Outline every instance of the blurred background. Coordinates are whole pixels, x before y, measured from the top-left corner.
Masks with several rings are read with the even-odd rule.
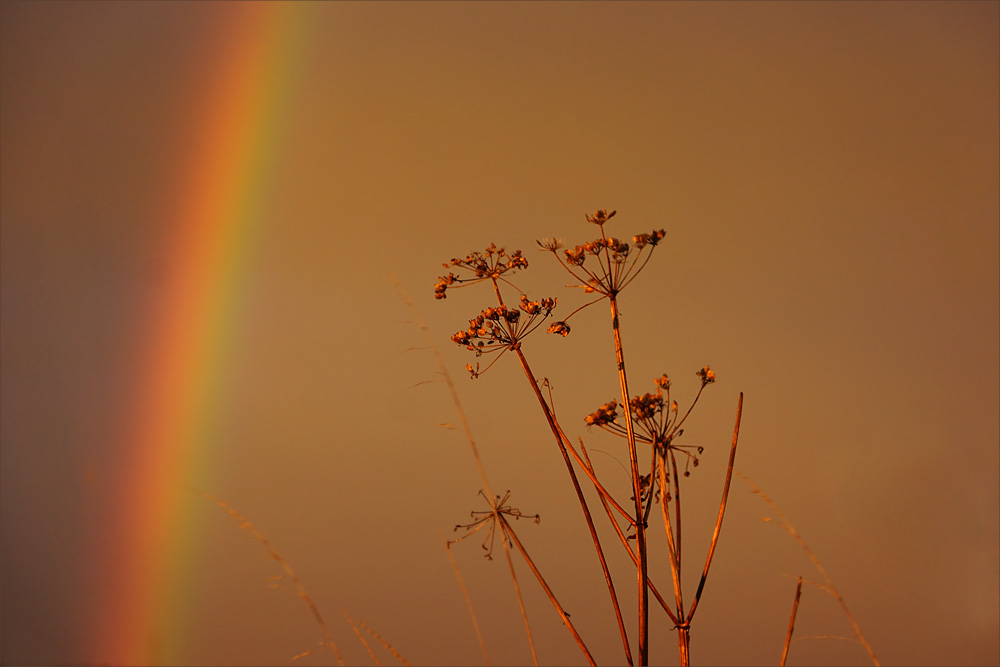
[[[262,531],[298,574],[349,665],[370,662],[342,613],[373,628],[413,664],[485,664],[443,540],[485,504],[476,467],[439,368],[416,319],[423,319],[453,378],[494,490],[542,522],[514,526],[599,663],[625,663],[609,602],[565,468],[516,360],[507,357],[474,382],[463,369],[474,357],[448,339],[494,299],[483,285],[432,298],[442,263],[491,244],[523,250],[531,265],[512,280],[532,297],[558,296],[561,318],[585,301],[551,256],[537,251],[536,238],[561,237],[571,246],[595,237],[584,215],[602,207],[619,211],[607,230],[622,237],[663,228],[667,238],[621,298],[623,337],[632,391],[643,394],[665,372],[682,407],[698,392],[697,370],[709,363],[718,376],[690,418],[683,441],[706,448],[685,489],[686,596],[693,596],[718,507],[739,393],[746,395],[736,466],[775,501],[821,561],[883,664],[997,664],[1000,660],[1000,416],[1000,238],[1000,5],[993,2],[793,3],[203,3],[5,2],[0,7],[2,488],[2,660],[4,664],[333,665],[314,618],[265,548],[232,517],[185,485],[222,499]],[[824,580],[769,507],[737,477],[710,577],[691,631],[694,664],[778,664],[797,578]],[[575,315],[570,337],[535,334],[523,344],[536,376],[549,379],[558,416],[572,437],[584,436],[602,478],[628,500],[625,443],[585,427],[583,417],[618,394],[608,310],[603,303]],[[487,560],[475,537],[453,546],[493,664],[531,664],[505,561]],[[834,597],[806,585],[788,664],[872,664]],[[580,664],[584,659],[525,567],[517,568],[542,664]],[[674,665],[677,643],[664,613],[652,612],[651,661]],[[634,638],[634,572],[608,536],[607,545]],[[651,576],[669,589],[665,550],[655,542]]]

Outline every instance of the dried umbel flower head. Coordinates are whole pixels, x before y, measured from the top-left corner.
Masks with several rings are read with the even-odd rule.
[[[482,544],[482,549],[487,552],[483,555],[488,559],[492,560],[493,549],[498,528],[502,539],[510,542],[503,522],[499,520],[499,514],[517,520],[524,518],[532,519],[535,524],[540,523],[540,514],[528,515],[506,503],[512,493],[508,490],[503,497],[497,496],[491,501],[487,499],[490,509],[469,512],[473,520],[467,524],[459,524],[455,526],[454,531],[465,530],[465,534],[453,540],[446,542],[450,545],[466,539],[486,526],[487,532]],[[484,491],[480,490],[479,495],[486,499]]]
[[[617,213],[613,210],[609,213],[605,210],[602,209],[597,211],[592,215],[589,214],[585,216],[588,222],[599,225],[603,225],[612,217]]]
[[[502,352],[519,346],[522,340],[540,326],[557,305],[557,298],[545,298],[538,301],[529,300],[526,295],[522,295],[517,309],[502,305],[486,308],[476,317],[470,320],[468,328],[453,335],[451,341],[464,346],[478,356],[492,352]],[[475,370],[466,366],[473,378],[477,377],[492,365],[492,363],[480,372],[478,365]]]
[[[651,251],[666,235],[662,229],[634,236],[632,246],[626,241],[604,234],[604,225],[617,212],[601,210],[586,216],[587,221],[598,225],[601,231],[600,238],[563,250],[562,255],[556,252],[562,248],[562,243],[547,239],[537,242],[542,249],[551,252],[576,280],[586,293],[596,293],[613,298],[636,277],[651,256]]]
[[[596,411],[585,418],[586,423],[590,426],[603,426],[615,422],[617,415],[617,402],[613,400],[601,406],[597,411]]]
[[[654,381],[657,386],[657,391],[630,398],[629,405],[635,431],[636,441],[649,443],[662,452],[673,450],[686,454],[696,467],[699,461],[693,450],[700,454],[704,448],[681,445],[677,445],[673,442],[683,434],[682,425],[698,400],[704,387],[715,380],[715,374],[707,366],[697,373],[702,379],[702,384],[694,400],[684,416],[678,416],[678,403],[670,398],[670,381],[666,373]],[[619,421],[616,401],[609,401],[584,419],[589,426],[597,426],[619,437],[627,438],[627,430],[624,420]]]
[[[564,337],[568,336],[571,330],[570,326],[566,322],[562,321],[558,321],[550,325],[547,330],[547,333],[554,334],[558,334]]]
[[[451,271],[447,276],[439,277],[438,281],[435,286],[435,298],[442,299],[447,297],[446,290],[457,283],[461,286],[472,284],[486,280],[498,280],[505,274],[520,268],[528,268],[528,263],[519,250],[509,254],[502,248],[498,248],[495,244],[491,244],[484,252],[472,252],[463,259],[454,258],[443,265],[446,269],[453,266],[470,272],[473,276],[462,278]]]

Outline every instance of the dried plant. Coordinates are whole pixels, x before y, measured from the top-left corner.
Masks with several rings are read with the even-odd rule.
[[[590,481],[618,541],[635,566],[638,665],[649,661],[649,607],[651,595],[665,612],[677,633],[679,663],[689,666],[691,624],[703,595],[724,519],[733,475],[743,407],[743,394],[739,393],[734,430],[717,518],[694,596],[686,600],[682,584],[682,483],[698,465],[705,447],[681,441],[687,420],[706,388],[717,381],[716,372],[707,365],[695,372],[701,384],[684,412],[673,396],[671,379],[664,373],[654,380],[655,390],[641,395],[630,394],[621,330],[622,320],[619,304],[624,289],[633,284],[667,234],[662,229],[631,236],[631,243],[605,232],[616,211],[599,210],[584,217],[599,230],[599,238],[565,249],[561,238],[536,241],[542,251],[550,253],[575,281],[570,287],[580,288],[591,299],[560,319],[556,319],[557,297],[533,300],[510,279],[513,274],[530,266],[520,249],[510,252],[494,244],[443,265],[449,272],[437,280],[434,297],[443,301],[453,289],[480,284],[491,286],[495,302],[483,309],[450,339],[480,357],[494,355],[488,364],[465,365],[472,379],[480,378],[509,351],[517,360],[542,411],[567,470],[604,575],[604,581],[616,618],[626,662],[636,664],[614,583],[592,515],[577,475],[579,470]],[[547,322],[546,332],[566,337],[572,332],[571,319],[580,311],[605,299],[609,305],[613,348],[620,394],[581,419],[588,429],[601,431],[627,441],[631,495],[625,502],[609,491],[592,464],[582,436],[576,435],[579,451],[556,417],[550,382],[538,382],[525,354],[525,339]],[[490,560],[497,536],[503,544],[536,665],[537,660],[509,546],[519,552],[592,665],[592,657],[532,559],[509,523],[526,516],[508,504],[510,492],[501,497],[490,493],[483,466],[450,377],[423,323],[457,406],[484,483],[488,509],[472,512],[472,521],[455,527],[467,532],[449,545],[487,529],[481,546]],[[673,602],[666,601],[648,575],[648,520],[654,504],[659,504],[672,578]],[[801,589],[801,578],[781,660],[786,659]],[[844,603],[830,583],[824,589]],[[859,639],[878,662],[854,623]]]
[[[657,592],[655,596],[678,629],[680,662],[687,665],[690,621],[701,595],[723,515],[729,482],[728,475],[719,517],[702,581],[690,610],[685,613],[681,583],[681,525],[679,455],[684,459],[684,478],[690,474],[689,467],[697,466],[702,448],[678,443],[683,425],[705,387],[716,380],[715,372],[707,366],[698,371],[702,387],[682,417],[670,393],[670,380],[665,374],[656,380],[657,392],[634,397],[630,395],[622,340],[619,300],[624,289],[636,279],[666,235],[662,229],[632,236],[632,244],[607,234],[604,227],[617,213],[600,210],[585,218],[597,227],[601,237],[562,251],[562,240],[546,239],[537,242],[543,251],[551,253],[585,293],[597,296],[547,327],[547,332],[565,337],[571,333],[570,319],[579,311],[606,298],[610,308],[613,347],[620,389],[620,398],[606,403],[586,418],[586,423],[627,440],[632,488],[632,510],[627,510],[600,482],[580,439],[582,458],[558,422],[550,398],[545,397],[524,352],[523,341],[553,315],[558,301],[553,296],[534,301],[509,279],[516,271],[528,269],[528,262],[520,250],[509,252],[494,244],[443,265],[450,273],[437,279],[434,297],[445,300],[452,289],[483,283],[491,286],[496,302],[470,320],[467,328],[452,335],[452,340],[478,356],[496,354],[488,366],[466,364],[472,378],[479,378],[508,351],[514,353],[545,417],[574,488],[600,564],[616,618],[626,661],[634,665],[632,650],[615,587],[590,509],[577,476],[577,466],[590,479],[621,542],[636,565],[638,664],[648,664],[649,575],[646,534],[648,516],[654,499],[662,508],[675,594],[672,609]],[[491,545],[499,527],[504,542],[519,544],[505,516],[515,516],[498,495],[489,510],[473,514],[474,522],[458,527],[470,531],[466,536],[488,526],[487,540]],[[648,472],[643,475],[639,459],[638,445],[648,446]],[[506,304],[503,289],[515,289],[519,305],[515,308]],[[493,553],[484,541],[487,557]],[[525,550],[519,548],[526,561],[530,561]],[[735,455],[735,437],[730,459]],[[543,583],[554,604],[555,598]]]

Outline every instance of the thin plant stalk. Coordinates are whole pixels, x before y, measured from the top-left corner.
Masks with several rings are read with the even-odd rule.
[[[690,625],[702,595],[721,530],[733,473],[741,419],[744,393],[740,392],[733,436],[726,478],[720,503],[719,513],[703,571],[693,602],[683,622],[678,625],[679,658],[682,666],[690,665]]]
[[[568,438],[556,422],[557,427],[569,452],[580,466],[591,481],[602,500],[610,503],[609,509],[613,507],[631,526],[635,525],[635,520],[616,500],[598,479],[588,457],[586,463],[577,452]]]
[[[601,498],[608,516],[622,544],[633,561],[634,565],[638,566],[638,560],[635,553],[621,529],[616,522],[609,506],[602,495]],[[651,580],[647,579],[650,591],[660,604],[662,608],[673,623],[677,624],[678,620]],[[587,468],[593,473],[593,467],[581,437],[580,441],[581,448],[586,459]]]
[[[391,644],[375,631],[362,621],[358,621],[359,625],[364,629],[383,645],[390,653],[406,667],[410,667],[410,664],[403,657]]]
[[[640,665],[648,665],[648,570],[646,540],[640,489],[637,455],[631,412],[629,408],[629,393],[621,339],[619,315],[616,295],[612,293],[609,297],[612,319],[615,352],[627,433],[635,509],[635,514],[638,592],[638,622]]]
[[[794,628],[798,605],[800,600],[803,580],[801,576],[799,576],[791,613],[789,625],[784,644],[780,663],[780,667],[785,667],[787,656]]]
[[[627,661],[630,666],[634,664],[625,626],[613,582],[591,514],[563,440],[565,436],[558,427],[553,414],[541,391],[518,342],[512,348],[515,353],[544,414],[547,422],[555,438],[586,520],[603,572],[615,614]],[[495,277],[492,282],[499,305],[505,305]]]
[[[670,561],[672,579],[674,587],[677,618],[684,619],[683,601],[678,554],[678,549],[676,545],[669,513],[669,504],[666,497],[666,489],[669,488],[666,472],[665,458],[661,455],[658,471],[661,500],[661,507],[668,548],[668,554]],[[683,626],[682,622],[678,627]]]
[[[490,504],[494,520],[503,521],[495,502],[498,497],[492,493],[483,463],[465,413],[458,396],[454,382],[427,326],[421,317],[415,305],[404,292],[400,283],[395,278],[390,276],[405,303],[409,306],[414,315],[417,326],[422,330],[439,366],[459,415],[466,436],[471,448],[485,490],[485,494]],[[507,540],[501,540],[503,548],[509,562],[510,556]],[[513,583],[520,605],[521,601],[520,592],[515,578]],[[527,636],[534,656],[534,650],[533,641],[529,629]],[[527,617],[524,616],[525,627],[528,627]]]
[[[533,664],[538,667],[538,659],[529,624],[527,615],[516,574],[513,561],[509,549],[505,549],[504,551],[513,583],[517,594],[517,598],[520,611],[524,624],[532,656]]]
[[[573,625],[569,617],[551,590],[506,519],[500,514],[499,519],[504,530],[504,534],[508,536],[519,551],[559,614],[567,628],[570,632],[592,667],[596,665],[594,659]]]
[[[678,578],[681,578],[682,566],[682,546],[681,539],[682,535],[681,512],[681,496],[675,452],[671,449],[669,453],[671,460],[674,487],[673,500],[675,506],[676,528],[676,558]]]
[[[863,645],[874,665],[878,667],[880,663],[871,647],[843,599],[840,595],[826,571],[804,540],[777,506],[766,494],[743,473],[736,470],[736,474],[740,476],[762,500],[768,504],[776,514],[786,530],[802,547],[811,561],[826,581],[827,585],[824,589],[838,601],[852,626],[859,641]]]
[[[356,625],[345,610],[342,610],[343,615],[350,625],[360,641],[369,654],[374,663],[378,667],[380,667],[381,664],[374,652]]]
[[[485,662],[488,667],[491,665],[477,618],[474,611],[471,598],[465,585],[456,560],[451,550],[449,541],[445,541],[446,551],[450,562],[452,566],[468,608],[469,612],[480,647],[483,653]]]
[[[341,655],[324,620],[317,607],[289,563],[276,549],[265,535],[253,524],[223,500],[217,498],[188,484],[188,489],[222,508],[232,517],[240,523],[240,527],[250,532],[254,538],[266,548],[270,556],[281,565],[286,574],[295,586],[297,594],[309,608],[324,635],[324,644],[333,654],[339,665],[345,665]]]

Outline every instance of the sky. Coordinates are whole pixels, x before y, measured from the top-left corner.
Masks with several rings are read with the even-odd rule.
[[[493,490],[541,522],[519,521],[514,528],[599,663],[626,664],[602,577],[565,469],[523,372],[510,353],[474,381],[464,367],[481,360],[449,340],[496,297],[483,284],[432,296],[443,263],[495,243],[528,259],[505,296],[558,297],[555,318],[567,318],[587,297],[536,239],[559,237],[571,248],[596,236],[585,216],[601,208],[618,211],[606,229],[621,238],[662,228],[667,236],[620,299],[623,345],[632,394],[646,393],[665,372],[682,407],[691,402],[706,364],[717,373],[686,424],[684,442],[706,448],[684,489],[685,596],[690,601],[714,528],[740,393],[744,401],[736,466],[779,507],[828,574],[882,665],[996,665],[1000,657],[1000,8],[997,2],[467,2],[289,3],[19,2],[0,3],[0,663],[11,665],[336,665],[310,607],[269,547],[293,569],[347,664],[372,663],[348,619],[373,629],[412,664],[487,664],[444,542],[484,506],[482,481],[434,349],[452,379]],[[690,643],[694,664],[778,664],[798,577],[820,585],[824,578],[769,505],[737,476]],[[521,346],[571,438],[584,438],[602,481],[628,501],[625,443],[585,424],[583,418],[619,392],[609,312],[604,302],[574,314],[567,338],[537,331]],[[506,561],[474,537],[451,546],[492,664],[532,664]],[[837,600],[817,585],[804,586],[787,664],[872,665]],[[514,563],[541,664],[582,664],[581,654],[523,562]],[[635,644],[635,574],[605,523],[600,527]],[[677,664],[676,637],[664,613],[651,611],[651,663]],[[651,576],[665,590],[670,578],[661,531],[651,544]],[[382,664],[396,660],[361,628]]]

